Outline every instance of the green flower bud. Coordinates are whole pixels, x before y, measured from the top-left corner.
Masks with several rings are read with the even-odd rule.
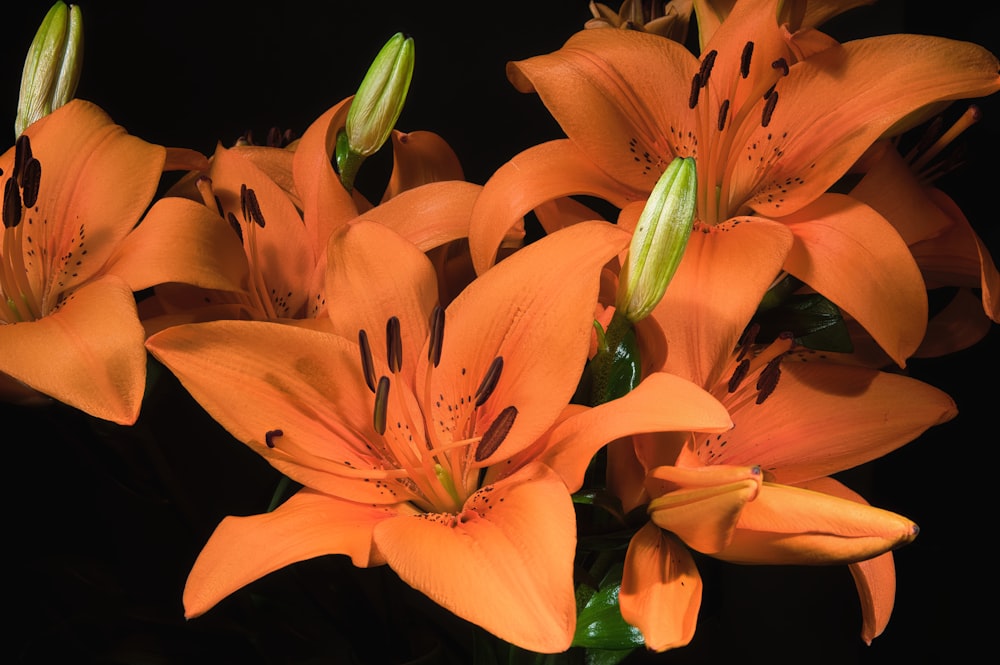
[[[338,138],[336,156],[338,169],[345,187],[352,189],[355,174],[362,161],[375,152],[386,142],[403,108],[414,68],[414,45],[413,39],[396,32],[382,48],[372,63],[351,103],[343,132]]]
[[[15,126],[15,136],[19,136],[27,126],[65,104],[74,97],[82,68],[82,48],[83,44],[82,15],[79,6],[66,4],[60,0],[51,7],[42,22],[28,51],[23,70]]]
[[[620,274],[616,306],[630,321],[635,322],[647,317],[661,299],[681,260],[692,229],[696,206],[697,178],[694,158],[675,158],[658,180],[639,218],[629,249],[626,262]]]

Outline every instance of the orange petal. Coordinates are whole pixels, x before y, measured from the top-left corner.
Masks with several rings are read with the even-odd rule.
[[[641,630],[647,649],[659,652],[687,645],[694,636],[702,595],[702,581],[690,552],[679,540],[649,522],[633,536],[626,554],[624,574],[619,599],[623,619]]]
[[[756,499],[745,506],[732,541],[725,549],[711,555],[717,558],[737,563],[782,565],[845,564],[866,560],[911,542],[919,531],[913,522],[897,514],[822,493],[789,486],[764,483]]]
[[[445,244],[450,241],[468,236],[472,207],[481,189],[480,185],[459,181],[431,183],[404,191],[378,206],[359,215],[359,219],[378,222],[393,229],[424,252]]]
[[[728,413],[717,400],[702,389],[687,380],[665,373],[656,373],[642,380],[638,387],[618,399],[581,412],[563,421],[548,434],[546,448],[539,458],[558,472],[573,492],[582,486],[586,468],[594,454],[605,444],[615,439],[637,433],[677,430],[722,432],[728,430],[731,425]]]
[[[190,619],[206,612],[230,594],[276,570],[297,562],[328,554],[347,554],[356,566],[366,567],[383,563],[372,551],[372,531],[376,524],[397,515],[390,507],[378,507],[345,501],[303,488],[272,512],[246,517],[227,517],[219,524],[198,556],[188,577],[183,594],[185,616]]]
[[[679,267],[653,315],[663,328],[668,351],[663,370],[683,376],[703,386],[715,385],[748,321],[781,268],[792,245],[792,234],[780,224],[757,218],[738,218],[714,227],[698,226],[690,237]]]
[[[385,521],[377,526],[373,535],[377,547],[400,578],[458,616],[479,625],[504,640],[525,649],[542,653],[562,652],[570,646],[575,626],[573,567],[576,540],[575,515],[569,493],[556,475],[542,465],[533,465],[493,485],[488,485],[469,498],[459,515],[422,515]]]
[[[247,258],[233,229],[220,218],[217,213],[196,202],[176,197],[168,197],[157,201],[137,228],[124,239],[117,254],[108,264],[107,271],[123,277],[135,292],[166,282],[184,283],[204,288],[234,291],[241,289],[247,274]]]
[[[923,278],[909,250],[893,227],[878,213],[844,195],[826,194],[796,214],[783,218],[795,235],[795,242],[785,264],[785,269],[830,300],[858,321],[902,368],[918,346],[925,332],[928,306]]]
[[[645,486],[652,497],[648,509],[651,521],[660,527],[673,533],[692,549],[710,554],[720,551],[730,543],[745,505],[755,499],[761,487],[762,475],[759,467],[740,467],[713,465],[699,468],[685,468],[670,466],[657,467],[649,472]]]
[[[734,394],[732,414],[736,427],[725,436],[725,448],[715,442],[713,463],[739,465],[759,464],[780,483],[793,484],[845,470],[882,456],[914,439],[930,427],[951,419],[957,412],[953,400],[941,390],[917,380],[898,374],[811,359],[807,362],[783,361],[782,373],[775,391],[761,404]]]
[[[344,125],[351,98],[346,98],[327,111],[311,124],[298,142],[293,157],[293,173],[296,189],[301,197],[304,223],[312,235],[317,246],[323,246],[333,230],[357,215],[358,209],[352,196],[346,191],[332,165],[331,161],[334,151],[337,133]]]
[[[590,195],[604,199],[619,207],[628,201],[643,198],[643,194],[619,185],[595,165],[572,143],[566,140],[555,140],[532,147],[520,153],[498,169],[485,184],[473,209],[469,230],[469,240],[474,264],[478,273],[483,272],[495,263],[497,250],[508,233],[534,207],[551,200],[575,194]]]
[[[328,249],[326,291],[336,304],[329,312],[334,331],[353,341],[358,341],[359,330],[364,329],[376,357],[385,360],[387,322],[392,315],[398,317],[401,328],[403,360],[402,373],[411,385],[417,369],[417,359],[424,351],[428,336],[431,313],[437,302],[437,278],[433,265],[421,250],[386,225],[362,219],[342,226],[331,237]]]
[[[427,403],[435,402],[438,395],[473,397],[495,358],[502,357],[503,367],[491,396],[476,411],[476,433],[483,434],[506,407],[514,406],[519,412],[496,455],[486,458],[485,465],[513,455],[545,433],[572,397],[587,359],[602,267],[629,243],[629,234],[605,222],[586,222],[563,229],[515,252],[475,280],[447,308],[440,366],[432,372]],[[435,406],[433,420],[450,420],[446,405]],[[427,357],[421,354],[417,376],[425,376]]]
[[[146,348],[174,373],[188,391],[215,420],[281,472],[304,485],[348,500],[384,504],[396,501],[382,488],[382,483],[366,482],[359,471],[373,468],[370,456],[365,452],[367,442],[376,438],[373,422],[373,397],[362,376],[360,354],[356,344],[337,335],[277,323],[250,321],[219,321],[175,326],[149,337]]]
[[[913,356],[918,358],[940,357],[972,346],[982,340],[993,328],[993,322],[983,310],[982,298],[976,296],[968,289],[958,289],[951,301],[928,322],[927,334]]]
[[[121,278],[106,276],[93,281],[75,291],[57,311],[37,320],[0,326],[0,370],[39,391],[94,416],[120,424],[132,425],[138,416],[145,385],[146,355],[143,345],[144,331],[138,319],[134,297],[128,285]]]
[[[881,634],[887,626],[894,606],[896,581],[893,556],[890,551],[870,559],[848,565],[857,588],[862,609],[862,638],[869,646],[873,639]],[[800,486],[808,489],[822,492],[864,504],[868,504],[864,498],[832,478],[820,478]]]
[[[847,42],[840,48],[829,48],[791,66],[790,73],[777,84],[780,97],[768,127],[759,127],[747,138],[747,144],[766,142],[767,134],[788,134],[782,144],[782,157],[773,164],[767,175],[767,187],[757,186],[751,204],[760,215],[779,216],[813,201],[849,170],[858,158],[892,125],[914,111],[939,101],[988,95],[1000,89],[997,58],[976,44],[923,35],[891,34]],[[761,181],[755,164],[736,158],[733,180],[747,183]],[[781,196],[769,199],[772,186],[793,179]],[[733,195],[737,201],[750,199],[752,193],[737,189]],[[816,99],[827,99],[830,103],[816,104]]]
[[[446,181],[464,181],[464,173],[457,155],[447,142],[438,134],[427,131],[416,131],[407,133],[393,131],[391,135],[393,151],[393,168],[388,185],[381,202],[388,201],[401,193],[427,183]]]

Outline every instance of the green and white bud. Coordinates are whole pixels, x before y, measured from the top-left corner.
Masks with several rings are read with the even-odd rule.
[[[15,126],[15,137],[20,136],[27,126],[65,104],[74,97],[82,68],[83,31],[81,9],[76,5],[67,5],[60,0],[51,7],[42,22],[27,53],[23,70]]]
[[[648,316],[660,301],[680,262],[692,229],[696,209],[697,181],[695,160],[690,157],[674,159],[658,180],[639,218],[628,252],[626,262],[620,273],[616,307],[630,322],[636,322]]]
[[[346,188],[351,189],[358,168],[365,158],[376,152],[385,143],[394,127],[403,108],[414,69],[414,43],[412,38],[396,33],[385,44],[372,63],[351,103],[343,132],[338,137],[336,152],[337,167]]]

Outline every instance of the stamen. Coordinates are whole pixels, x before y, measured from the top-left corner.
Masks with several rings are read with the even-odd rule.
[[[694,109],[697,105],[701,86],[701,82],[700,75],[696,73],[693,77],[688,102],[690,109]]]
[[[238,220],[235,215],[230,211],[227,215],[227,220],[231,227],[235,232],[239,239],[242,245],[244,240],[242,228]]]
[[[376,391],[374,367],[372,354],[366,331],[362,328],[359,332],[359,342],[362,368],[366,384],[373,394]]]
[[[754,48],[754,43],[751,41],[747,41],[741,53],[740,70],[741,78],[746,79],[749,75],[752,55]]]
[[[32,156],[32,151],[29,138],[25,133],[17,138],[15,145],[15,156],[12,176],[15,177],[20,185],[24,167],[26,163]]]
[[[705,87],[714,66],[715,61],[718,54],[717,50],[713,49],[704,55],[698,74],[700,81],[700,87]]]
[[[250,188],[246,188],[245,185],[241,189],[241,204],[244,210],[244,218],[252,221],[262,228],[265,228],[265,222],[254,190]],[[249,219],[247,216],[249,213]]]
[[[393,373],[397,373],[401,370],[402,362],[402,344],[400,324],[398,317],[392,316],[387,320],[386,329],[387,359],[389,368]]]
[[[760,325],[756,323],[751,323],[745,330],[738,343],[740,350],[736,360],[742,360],[748,353],[755,342],[760,330]]]
[[[503,360],[502,356],[496,356],[492,362],[485,374],[480,385],[477,390],[475,398],[475,406],[478,407],[483,405],[492,394],[495,388],[501,373],[503,365]]]
[[[760,373],[756,386],[759,392],[756,399],[756,404],[762,404],[775,389],[781,374],[780,365],[781,360],[785,354],[781,354],[768,362],[764,369]]]
[[[740,361],[733,373],[728,383],[728,392],[732,393],[736,391],[749,372],[750,366],[750,360],[745,358]]]
[[[926,150],[913,164],[914,168],[919,170],[938,154],[950,143],[965,130],[979,121],[983,114],[977,105],[970,105],[959,119]]]
[[[782,70],[782,75],[786,77],[789,73],[789,66],[785,58],[781,57],[770,64],[773,69],[778,69]]]
[[[376,391],[373,415],[373,424],[376,431],[381,435],[385,434],[386,428],[387,409],[390,383],[388,376],[382,376],[379,381]]]
[[[283,436],[283,430],[279,429],[269,430],[270,431],[265,432],[265,443],[268,448],[275,448],[274,439],[273,438]]]
[[[500,412],[500,413],[483,435],[475,454],[475,461],[480,462],[492,455],[499,447],[506,437],[515,421],[518,411],[516,407],[512,406],[508,406]]]
[[[777,91],[772,89],[768,97],[767,98],[763,109],[761,126],[766,128],[769,124],[779,96]]]
[[[430,339],[428,353],[428,358],[432,363],[434,367],[438,366],[440,362],[443,345],[443,338],[445,318],[445,310],[439,305],[435,305],[431,318],[430,333]]]
[[[27,161],[24,167],[22,175],[22,190],[23,204],[26,209],[33,208],[37,201],[40,186],[41,172],[41,165],[38,159],[31,157]]]
[[[3,207],[3,211],[2,215],[5,228],[12,228],[17,226],[21,222],[22,208],[22,203],[19,189],[16,181],[14,177],[9,177],[6,181],[4,189]]]
[[[729,108],[730,104],[730,100],[727,99],[722,101],[719,111],[717,126],[718,131],[723,131],[728,113]]]

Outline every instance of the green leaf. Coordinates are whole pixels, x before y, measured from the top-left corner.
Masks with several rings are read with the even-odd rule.
[[[847,353],[852,351],[853,347],[846,324],[838,307],[820,294],[798,294],[786,296],[780,304],[776,304],[767,309],[759,309],[753,321],[760,326],[759,338],[770,340],[785,332],[789,332],[794,336],[796,343],[811,349]]]
[[[611,568],[603,578],[597,591],[592,595],[578,614],[576,631],[572,645],[585,647],[589,650],[626,651],[643,646],[644,641],[640,631],[626,622],[621,615],[619,601],[623,564],[619,563]]]

